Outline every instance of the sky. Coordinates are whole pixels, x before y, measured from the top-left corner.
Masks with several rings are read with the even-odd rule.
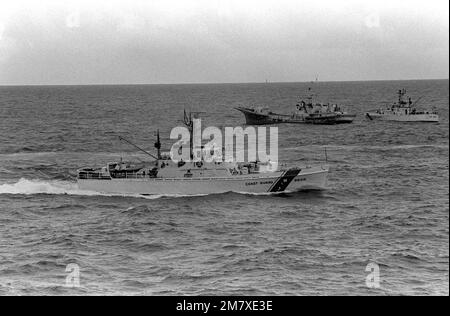
[[[330,81],[421,79],[449,79],[449,0],[307,0],[89,0],[0,0],[0,85],[81,84],[149,84],[259,82],[292,82],[316,80]]]

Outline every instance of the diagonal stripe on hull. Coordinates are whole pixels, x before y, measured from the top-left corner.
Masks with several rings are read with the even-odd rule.
[[[286,190],[286,189],[293,180],[301,171],[301,169],[289,169],[281,175],[271,187],[268,192],[281,192]]]

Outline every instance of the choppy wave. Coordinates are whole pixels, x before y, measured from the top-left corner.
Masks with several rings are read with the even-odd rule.
[[[449,144],[406,144],[402,145],[385,145],[381,146],[375,145],[364,145],[366,146],[358,145],[309,145],[294,147],[288,147],[282,149],[288,151],[309,149],[318,150],[324,150],[325,148],[328,150],[340,150],[351,151],[356,150],[360,151],[367,150],[379,150],[386,151],[390,150],[413,149],[429,148],[444,149],[449,149]]]
[[[93,152],[85,151],[87,152],[79,151],[75,152],[67,151],[35,151],[31,152],[27,151],[17,151],[19,152],[4,153],[0,153],[0,158],[32,158],[45,156],[61,156],[65,157],[70,156],[82,156],[115,157],[119,157],[125,155],[129,155],[147,157],[141,153],[137,152],[130,151],[122,152],[103,152],[99,151],[97,152]]]
[[[346,151],[359,150],[382,150],[384,151],[391,150],[431,148],[440,149],[449,149],[449,144],[412,144],[390,145],[336,145],[328,144],[326,145],[306,145],[291,147],[283,147],[282,149],[287,151],[311,149],[312,150],[316,150],[321,153],[325,148],[329,150],[342,150]],[[125,155],[129,155],[143,157],[147,157],[139,152],[130,151],[124,152],[91,152],[49,151],[42,151],[44,152],[36,151],[31,152],[29,151],[18,151],[20,152],[6,153],[0,153],[0,157],[7,158],[31,158],[43,156],[79,156],[81,155],[86,156],[109,157],[119,157]]]

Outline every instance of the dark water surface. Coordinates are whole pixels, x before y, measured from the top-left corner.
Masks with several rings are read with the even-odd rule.
[[[140,145],[151,150],[155,129],[160,128],[166,150],[174,143],[168,139],[171,128],[179,125],[183,108],[203,111],[203,126],[235,126],[244,124],[243,115],[232,108],[238,105],[266,105],[280,112],[290,112],[307,87],[307,83],[192,85],[30,87],[0,87],[0,295],[59,294],[273,294],[277,295],[338,294],[374,295],[409,294],[449,294],[449,80],[433,81],[316,83],[315,88],[322,100],[340,103],[359,115],[353,124],[338,126],[283,125],[279,127],[280,159],[289,164],[321,163],[326,145],[331,169],[329,190],[321,192],[301,192],[270,196],[232,193],[190,197],[156,196],[146,198],[90,195],[78,190],[73,177],[76,169],[88,165],[101,165],[112,160],[146,158],[127,145],[119,142],[116,133],[130,138]],[[441,116],[441,124],[374,122],[364,119],[364,112],[395,100],[395,91],[405,87],[415,99],[424,94],[422,104],[437,108]],[[381,289],[366,288],[366,264],[374,262],[380,265]],[[81,270],[80,289],[65,288],[66,267],[70,263],[77,263]]]

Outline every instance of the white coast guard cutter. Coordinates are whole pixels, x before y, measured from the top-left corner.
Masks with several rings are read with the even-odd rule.
[[[203,161],[191,162],[173,162],[168,155],[163,155],[160,150],[161,146],[158,132],[158,138],[155,144],[157,155],[155,156],[134,145],[134,146],[152,156],[156,160],[147,163],[135,164],[120,162],[107,163],[103,168],[83,168],[78,171],[77,181],[80,189],[112,194],[126,194],[149,195],[161,194],[188,195],[223,193],[232,191],[236,192],[251,193],[277,192],[313,189],[324,189],[327,184],[328,166],[281,168],[276,171],[269,171],[268,163],[253,162],[247,163],[214,162],[208,163]],[[185,122],[192,134],[192,116],[185,116]]]

